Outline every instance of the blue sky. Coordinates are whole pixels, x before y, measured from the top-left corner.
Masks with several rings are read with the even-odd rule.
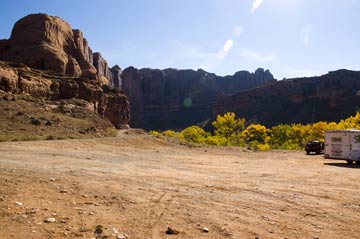
[[[159,68],[197,69],[201,68],[219,75],[231,75],[240,70],[253,71],[259,67],[269,69],[277,79],[325,74],[329,71],[343,68],[355,70],[360,70],[360,0],[71,0],[0,0],[0,39],[9,38],[14,23],[28,14],[41,12],[60,17],[67,21],[73,28],[82,30],[94,51],[100,51],[111,66],[117,64],[123,69],[129,66]]]

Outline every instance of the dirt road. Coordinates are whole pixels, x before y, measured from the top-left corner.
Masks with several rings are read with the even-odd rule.
[[[343,161],[324,160],[322,156],[306,156],[304,152],[290,151],[253,152],[238,148],[195,147],[173,143],[151,136],[129,131],[114,138],[97,139],[0,143],[0,238],[110,238],[137,238],[141,239],[180,238],[353,238],[360,238],[360,166],[347,166]],[[165,234],[169,227],[179,234]]]

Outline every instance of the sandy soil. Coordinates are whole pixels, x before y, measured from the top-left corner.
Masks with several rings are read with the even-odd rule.
[[[349,166],[343,161],[326,160],[321,156],[308,156],[298,151],[253,152],[238,148],[197,147],[178,144],[132,131],[124,131],[117,138],[0,143],[0,238],[117,238],[222,238],[360,238],[360,166]],[[165,234],[169,227],[179,233],[171,235]],[[56,222],[44,222],[49,218],[54,218]]]

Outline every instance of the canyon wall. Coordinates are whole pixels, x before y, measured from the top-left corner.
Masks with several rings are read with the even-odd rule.
[[[129,67],[123,71],[123,82],[122,87],[125,93],[130,98],[131,112],[131,117],[130,126],[137,127],[160,130],[169,129],[181,129],[190,125],[197,124],[207,120],[211,117],[214,104],[221,98],[237,93],[243,90],[270,83],[275,81],[270,71],[259,68],[255,73],[244,71],[237,72],[232,76],[221,77],[201,70],[185,70],[167,69],[163,70],[153,69],[137,69],[133,67]]]

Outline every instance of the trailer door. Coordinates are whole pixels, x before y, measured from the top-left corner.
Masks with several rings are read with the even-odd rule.
[[[338,130],[340,131],[329,131],[325,133],[325,157],[329,158],[338,159],[350,159],[350,142],[349,131],[344,131]]]
[[[351,153],[351,159],[355,161],[360,161],[360,132],[358,131],[351,131],[350,134]]]

